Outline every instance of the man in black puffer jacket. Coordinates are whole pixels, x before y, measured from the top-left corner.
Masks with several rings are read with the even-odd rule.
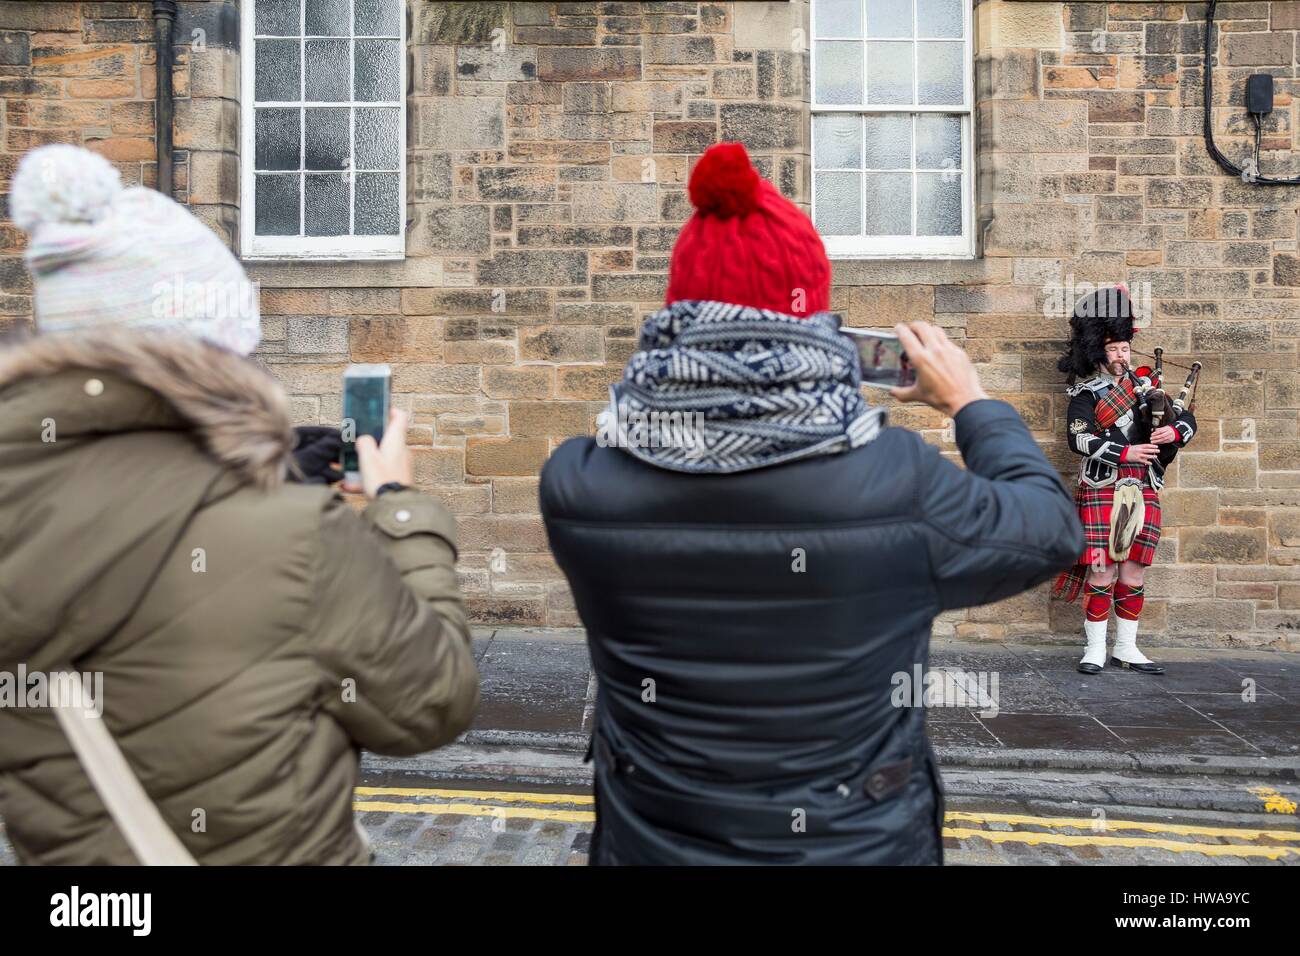
[[[911,431],[882,426],[882,413],[861,402],[857,358],[826,312],[830,267],[791,277],[762,258],[775,239],[783,263],[797,263],[816,233],[800,211],[792,218],[773,188],[740,172],[733,148],[725,169],[712,149],[697,165],[690,192],[697,209],[674,249],[668,308],[648,321],[604,425],[615,441],[574,438],[556,450],[541,476],[541,505],[553,552],[571,584],[599,680],[594,740],[597,823],[590,859],[597,864],[932,864],[941,862],[942,795],[921,707],[896,705],[895,679],[926,665],[932,620],[942,610],[985,603],[1021,593],[1072,563],[1083,538],[1069,495],[1013,408],[985,396],[967,356],[933,325],[898,326],[919,383],[895,397],[925,402],[952,416],[964,471]],[[639,414],[667,411],[699,426],[691,440],[656,448],[636,426]],[[803,291],[798,309],[778,309],[782,289]],[[736,264],[754,263],[763,276],[735,282]]]

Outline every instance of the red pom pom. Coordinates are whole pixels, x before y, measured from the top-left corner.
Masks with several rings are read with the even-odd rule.
[[[697,163],[691,175],[688,188],[691,202],[701,214],[723,217],[743,216],[753,211],[758,205],[760,178],[753,166],[743,145],[739,143],[719,143],[706,150]]]

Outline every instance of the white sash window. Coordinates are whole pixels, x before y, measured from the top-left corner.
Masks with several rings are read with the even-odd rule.
[[[812,217],[833,258],[956,258],[974,255],[972,159],[973,68],[970,0],[812,0]]]
[[[399,259],[404,254],[405,212],[405,29],[403,0],[245,0],[242,12],[242,65],[241,246],[245,258]]]

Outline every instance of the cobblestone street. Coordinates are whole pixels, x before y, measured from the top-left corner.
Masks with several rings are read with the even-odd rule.
[[[476,816],[455,814],[410,815],[381,811],[362,812],[359,817],[372,841],[377,863],[385,865],[586,865],[591,824],[495,815]]]
[[[1107,829],[1098,833],[1090,820],[1011,814],[951,811],[945,833],[946,862],[950,865],[1152,864],[1225,866],[1300,863],[1300,831],[1227,825],[1185,824],[1169,822],[1107,821]],[[543,795],[519,794],[508,805],[499,793],[493,801],[443,797],[456,812],[439,813],[434,805],[422,814],[371,809],[359,815],[372,840],[378,864],[396,865],[585,865],[592,824],[563,819],[505,815],[521,811],[520,804]],[[589,798],[576,797],[570,802],[521,809],[543,817],[590,811]],[[358,808],[375,799],[369,794],[359,798]],[[414,803],[396,804],[410,810]]]
[[[1019,815],[972,814],[956,811],[949,814],[945,845],[947,865],[1142,864],[1196,866],[1280,865],[1300,862],[1300,832],[1281,830],[1263,831],[1242,826],[1143,824],[1140,830],[1111,821],[1111,832],[1096,834],[1086,820],[1067,827],[1049,821],[1062,819]],[[360,809],[377,795],[358,793],[358,817],[372,842],[376,864],[414,866],[475,865],[563,866],[587,864],[591,822],[506,815],[519,806],[464,797],[443,797],[420,813],[403,812],[417,803],[405,797],[400,811]],[[548,805],[545,814],[566,812],[590,817],[590,798],[578,797]],[[0,864],[15,862],[6,840],[0,844]]]

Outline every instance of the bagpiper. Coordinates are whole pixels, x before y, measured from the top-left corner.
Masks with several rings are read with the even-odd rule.
[[[1116,618],[1116,636],[1110,663],[1146,674],[1164,674],[1164,668],[1148,659],[1137,647],[1138,623],[1144,601],[1144,573],[1153,562],[1161,531],[1161,491],[1167,466],[1195,434],[1196,426],[1188,393],[1194,387],[1198,363],[1177,399],[1170,400],[1162,386],[1161,350],[1156,348],[1156,367],[1132,369],[1131,343],[1135,334],[1132,304],[1126,288],[1101,288],[1077,302],[1071,320],[1071,339],[1057,367],[1068,375],[1067,444],[1082,457],[1075,499],[1085,534],[1085,549],[1076,565],[1059,576],[1054,594],[1070,602],[1085,594],[1085,651],[1076,669],[1085,674],[1099,674],[1106,661],[1108,619],[1113,604]]]

